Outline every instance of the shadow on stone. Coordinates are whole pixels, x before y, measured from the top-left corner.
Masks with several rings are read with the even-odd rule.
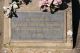
[[[79,0],[72,0],[72,12],[73,16],[72,14],[73,18],[73,48],[75,48],[77,46],[76,43],[78,32],[79,26],[80,14],[80,9]]]

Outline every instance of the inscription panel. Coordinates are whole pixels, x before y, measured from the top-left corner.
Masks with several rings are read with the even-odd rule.
[[[11,21],[11,36],[12,34],[11,39],[14,40],[63,40],[64,38],[64,11],[61,11],[57,12],[55,14],[51,14],[46,12],[18,12],[17,15],[18,13],[18,18],[13,17]]]

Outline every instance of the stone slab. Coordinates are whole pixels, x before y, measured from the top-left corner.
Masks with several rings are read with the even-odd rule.
[[[18,13],[18,18],[13,17],[11,21],[11,36],[12,34],[11,39],[14,40],[59,40],[60,41],[61,39],[61,42],[64,38],[64,11],[60,11],[58,12],[54,13],[56,14],[52,14],[45,12],[18,12],[17,15]]]

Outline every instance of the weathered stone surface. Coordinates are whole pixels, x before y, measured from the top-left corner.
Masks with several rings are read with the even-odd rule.
[[[8,53],[80,53],[80,49],[59,49],[47,48],[5,48],[5,51]]]
[[[11,23],[12,21],[11,25],[12,29],[12,40],[63,40],[64,38],[64,11],[60,11],[54,14],[52,14],[45,12],[47,13],[41,12],[20,12],[16,13],[18,14],[18,18],[13,17]]]
[[[3,1],[5,0],[0,0],[0,51],[1,51],[2,45],[2,43],[3,39],[2,41],[3,37],[3,10],[2,12],[3,8],[2,10],[3,5]],[[1,53],[1,52],[0,52],[0,53]]]

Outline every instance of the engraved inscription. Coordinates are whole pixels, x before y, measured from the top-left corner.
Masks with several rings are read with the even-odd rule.
[[[64,13],[65,12],[61,11],[59,12],[58,12],[54,14],[47,13],[43,12],[45,13],[41,12],[18,12],[18,18],[14,18],[13,16],[12,21],[12,26],[11,24],[12,28],[11,31],[12,29],[12,38],[11,36],[12,40],[63,40],[64,36]]]

